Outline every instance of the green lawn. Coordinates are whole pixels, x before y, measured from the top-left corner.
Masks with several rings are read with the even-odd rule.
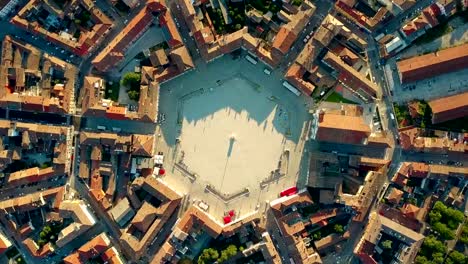
[[[338,93],[336,92],[332,92],[325,100],[325,101],[330,102],[344,103],[353,104],[357,104],[356,102],[349,100],[345,98]]]

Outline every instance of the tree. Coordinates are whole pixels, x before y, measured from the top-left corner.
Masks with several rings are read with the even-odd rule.
[[[344,233],[344,229],[342,225],[338,224],[335,224],[334,226],[334,230],[335,232],[340,234]]]
[[[208,249],[204,249],[198,259],[197,263],[199,264],[210,263],[215,261],[219,256],[219,254],[217,250],[212,248],[206,248]]]
[[[415,259],[415,264],[425,264],[429,263],[428,259],[426,257],[422,256],[420,256],[418,255]]]
[[[321,232],[320,231],[318,232],[313,234],[313,239],[316,240],[320,240],[321,238]]]
[[[234,30],[238,30],[242,29],[242,25],[240,24],[236,24],[234,28],[236,29]]]
[[[225,250],[221,251],[221,255],[218,259],[217,261],[219,262],[223,262],[226,261],[236,255],[238,250],[237,251],[237,247],[234,245],[229,245]]]
[[[449,218],[448,221],[448,222],[452,221],[454,224],[453,228],[457,228],[459,223],[461,223],[464,219],[464,215],[461,211],[451,208],[449,208],[444,212],[446,217]]]
[[[139,91],[129,90],[127,93],[130,99],[136,101],[140,100],[139,99],[140,94]]]
[[[461,233],[459,239],[459,241],[465,244],[468,244],[468,224],[465,224],[462,228]]]
[[[444,261],[444,253],[438,252],[433,254],[432,255],[432,262],[439,264],[442,264]]]
[[[413,198],[408,198],[406,202],[410,204],[416,205],[417,200],[416,199],[412,197]]]
[[[47,237],[47,233],[43,231],[41,231],[39,235],[40,238],[43,239]]]
[[[438,211],[430,211],[429,214],[430,223],[432,224],[436,223],[440,221],[442,217],[441,213]]]
[[[180,259],[178,262],[178,264],[191,264],[193,263],[191,259],[185,257],[185,258]]]
[[[433,230],[439,233],[439,234],[441,238],[446,240],[450,240],[455,238],[454,232],[444,224],[440,222],[436,222],[432,227]]]
[[[37,243],[38,247],[40,248],[46,244],[47,244],[47,241],[43,239],[39,239]]]
[[[449,254],[448,259],[452,261],[452,263],[457,264],[462,264],[466,263],[467,259],[464,254],[458,251],[453,251]]]
[[[391,249],[392,247],[392,241],[390,240],[386,240],[382,242],[382,247],[385,249]]]
[[[128,87],[130,87],[135,84],[138,84],[139,86],[141,79],[141,74],[134,72],[127,72],[122,79],[122,84]]]
[[[421,248],[421,249],[420,253],[425,256],[433,256],[431,255],[435,252],[440,252],[442,253],[446,252],[446,248],[444,244],[440,241],[436,239],[433,235],[429,235],[431,236],[426,237]]]
[[[292,0],[292,5],[296,6],[300,6],[302,4],[302,0]]]

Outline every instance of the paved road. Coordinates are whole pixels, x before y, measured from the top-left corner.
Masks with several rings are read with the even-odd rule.
[[[289,259],[288,246],[284,241],[280,232],[279,226],[276,223],[275,217],[270,209],[266,213],[267,219],[267,223],[266,228],[269,233],[271,236],[273,243],[277,249],[283,263],[288,264],[290,263]]]
[[[75,190],[81,195],[84,200],[88,202],[88,206],[92,209],[94,214],[100,221],[100,222],[104,223],[105,230],[111,235],[110,238],[113,244],[120,252],[124,253],[120,247],[119,239],[121,234],[119,229],[117,228],[115,223],[105,211],[101,209],[100,205],[97,202],[89,193],[89,189],[86,185],[79,181],[75,181]]]

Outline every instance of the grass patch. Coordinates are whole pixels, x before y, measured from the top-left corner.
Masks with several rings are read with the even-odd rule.
[[[113,101],[116,102],[118,101],[119,95],[120,86],[119,82],[107,82],[106,85],[105,93],[104,97]]]
[[[330,102],[342,103],[353,104],[357,104],[356,102],[349,100],[343,97],[343,96],[336,92],[332,92],[325,100],[325,101]]]

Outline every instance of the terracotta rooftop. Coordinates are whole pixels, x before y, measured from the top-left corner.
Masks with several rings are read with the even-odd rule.
[[[62,260],[66,264],[82,264],[87,263],[87,261],[91,259],[99,256],[107,250],[111,244],[109,237],[105,233],[101,233],[101,234],[95,237],[91,240],[86,243],[64,259]]]
[[[3,232],[4,231],[0,230],[0,254],[2,254],[12,246],[12,244],[7,237]]]
[[[166,10],[165,1],[152,0],[147,3],[145,8],[143,8],[111,42],[96,56],[92,62],[93,64],[98,70],[103,72],[116,65],[123,59],[123,55],[129,44],[135,41],[140,36],[142,32],[146,31],[154,19],[153,12],[163,12]]]
[[[394,204],[398,204],[403,196],[404,192],[396,188],[391,188],[390,192],[389,193],[386,198],[389,202]]]
[[[339,73],[338,79],[345,85],[350,89],[357,91],[362,90],[372,97],[376,97],[378,88],[376,84],[375,84],[369,80],[355,69],[344,62],[340,57],[336,55],[329,51],[322,60],[332,67],[336,69]]]
[[[359,116],[351,116],[339,114],[330,113],[326,113],[320,114],[316,138],[321,141],[335,142],[339,143],[352,144],[362,144],[366,142],[364,142],[370,134],[370,127],[366,124],[364,122],[363,118]]]
[[[432,110],[433,116],[433,123],[439,123],[459,118],[466,116],[468,116],[468,92],[463,93],[438,99],[430,101],[429,104]]]
[[[82,200],[64,200],[60,205],[60,209],[59,213],[61,218],[72,218],[74,222],[63,229],[62,229],[58,235],[58,238],[56,242],[57,246],[62,247],[64,246],[91,228],[98,220],[92,215],[91,210],[87,206]]]
[[[75,104],[73,99],[75,80],[77,73],[77,68],[71,64],[68,63],[48,54],[43,53],[39,50],[31,45],[14,39],[7,35],[3,41],[2,46],[2,66],[0,66],[0,78],[6,82],[7,84],[14,80],[15,86],[0,88],[0,105],[5,108],[10,107],[22,110],[38,112],[48,112],[62,114],[68,113],[73,114]],[[63,80],[53,86],[50,74],[53,69],[59,72],[63,72]],[[36,87],[31,85],[25,78],[34,77],[40,79]],[[33,93],[31,90],[38,91]],[[39,68],[40,62],[42,67]]]
[[[136,156],[141,156],[152,157],[153,153],[154,140],[154,136],[152,135],[143,135],[133,134],[132,137],[133,147],[132,154]]]
[[[463,69],[468,67],[468,44],[463,45],[446,49],[440,51],[403,60],[396,63],[401,76],[401,80],[403,83],[412,82],[447,73]]]
[[[284,54],[288,53],[290,48],[297,38],[297,36],[293,31],[289,29],[285,26],[284,26],[280,28],[280,29],[274,40],[273,44],[273,48],[274,48],[278,50],[283,54]]]
[[[403,214],[406,216],[416,219],[419,212],[421,208],[418,207],[414,205],[409,203],[405,203],[403,207],[401,209]]]
[[[131,185],[130,196],[135,190],[142,189],[148,193],[148,196],[152,196],[158,199],[161,203],[157,208],[145,202],[140,206],[137,214],[132,221],[132,223],[125,231],[120,238],[124,246],[123,250],[127,251],[128,255],[132,255],[136,259],[140,258],[148,246],[170,218],[180,204],[181,200],[181,196],[179,195],[163,183],[158,180],[151,177],[145,178],[141,177],[134,180]],[[136,228],[143,233],[139,238],[133,234]],[[130,197],[129,197],[131,202],[134,200]]]

